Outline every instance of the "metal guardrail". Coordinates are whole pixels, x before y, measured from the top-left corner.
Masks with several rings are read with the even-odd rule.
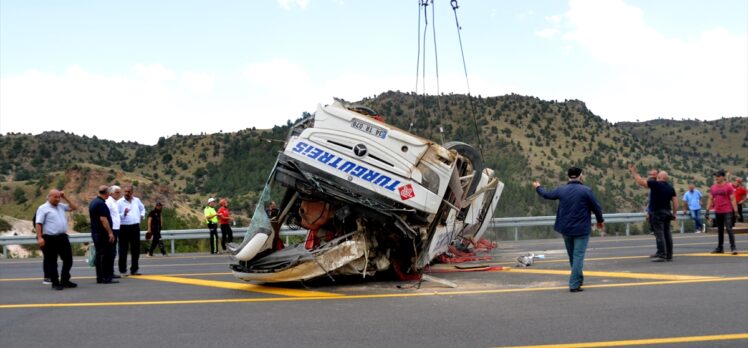
[[[187,229],[185,230],[161,230],[162,240],[166,240],[170,241],[171,254],[175,254],[175,249],[174,240],[205,239],[209,238],[209,229]],[[3,254],[8,258],[7,245],[34,245],[38,244],[36,234],[31,235],[13,236],[0,236],[0,244],[3,248]],[[89,243],[93,242],[90,232],[84,232],[82,233],[68,233],[69,240],[71,244]],[[285,228],[281,228],[281,235],[285,237],[288,245],[288,236],[307,236],[307,229],[296,230]],[[248,228],[244,228],[231,228],[235,234],[245,234]],[[146,241],[145,235],[148,231],[141,231],[140,241]]]
[[[519,227],[550,226],[555,223],[555,216],[536,216],[534,217],[521,217],[493,218],[490,222],[489,228],[514,228],[514,239],[519,241]],[[209,238],[209,229],[189,229],[187,230],[165,230],[161,231],[162,239],[170,241],[171,254],[175,253],[174,240],[201,239]],[[646,221],[646,213],[624,213],[604,214],[605,224],[626,223],[626,236],[630,236],[630,224],[639,223]],[[3,247],[3,255],[7,255],[7,245],[32,245],[37,244],[36,235],[25,235],[23,236],[0,236],[0,243]],[[73,233],[68,235],[71,243],[91,243],[92,241],[90,233]],[[286,244],[289,236],[304,236],[308,233],[306,229],[294,230],[287,228],[281,228],[281,236],[286,237]],[[685,221],[690,219],[690,215],[682,212],[678,212],[677,219],[680,233],[685,233]],[[248,228],[231,228],[236,235],[246,233]],[[141,240],[145,240],[146,231],[141,231]],[[743,208],[744,215],[748,209]]]

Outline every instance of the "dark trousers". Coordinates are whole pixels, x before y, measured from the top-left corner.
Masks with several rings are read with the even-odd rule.
[[[208,223],[208,227],[210,232],[209,235],[210,250],[211,254],[215,254],[218,253],[218,238],[217,227],[218,227],[216,223]]]
[[[43,259],[45,273],[50,279],[53,285],[59,285],[69,282],[71,277],[70,271],[73,263],[72,252],[71,246],[67,234],[53,235],[49,235],[43,234],[43,238],[45,242],[44,251],[44,261]],[[61,274],[58,279],[57,261],[58,255],[62,261],[62,267]]]
[[[233,242],[233,233],[231,228],[229,224],[222,224],[220,225],[221,233],[221,242],[222,250],[226,252],[226,244],[229,243]]]
[[[132,257],[130,270],[131,274],[137,272],[139,268],[138,264],[140,252],[140,229],[139,224],[134,224],[130,225],[121,225],[119,243],[119,257],[118,264],[120,273],[127,273],[127,259],[128,249],[130,249],[131,257]]]
[[[116,230],[112,229],[115,238],[113,243],[111,244],[110,261],[109,263],[111,267],[111,273],[109,274],[113,275],[114,273],[114,265],[115,265],[114,261],[117,254],[117,250],[119,238],[120,231],[121,230],[117,229]]]
[[[718,230],[718,245],[717,249],[722,250],[724,242],[724,231],[726,228],[730,244],[732,250],[736,249],[735,239],[732,226],[733,213],[715,213],[715,222],[717,226]]]
[[[657,249],[657,254],[666,259],[671,259],[673,255],[673,244],[671,230],[672,213],[668,210],[660,210],[652,213],[652,225],[656,239]]]
[[[152,256],[155,249],[157,245],[164,256],[166,255],[166,253],[163,241],[162,241],[160,232],[156,233],[157,232],[153,232],[152,239],[149,249],[148,254]]]
[[[112,258],[114,244],[110,243],[108,239],[108,234],[104,233],[97,233],[92,236],[96,250],[95,265],[97,283],[111,281],[113,274],[113,256]]]
[[[737,221],[740,222],[744,222],[743,211],[743,204],[737,204],[738,211],[737,212]],[[734,218],[733,220],[735,220]]]

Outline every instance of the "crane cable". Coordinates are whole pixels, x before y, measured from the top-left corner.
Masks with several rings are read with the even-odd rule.
[[[468,99],[468,103],[472,111],[472,116],[475,130],[476,134],[476,138],[478,142],[478,147],[482,162],[484,159],[483,152],[483,148],[482,144],[481,135],[477,122],[476,113],[476,108],[474,104],[471,100],[472,99],[468,75],[467,70],[466,63],[463,46],[461,38],[461,26],[460,26],[457,14],[458,5],[457,0],[451,0],[451,4],[454,14],[461,54],[464,72],[467,88],[468,93],[467,95]]]
[[[438,58],[438,51],[436,35],[435,16],[435,5],[433,0],[419,0],[418,5],[419,7],[417,40],[418,38],[418,47],[416,77],[416,85],[415,89],[416,97],[414,98],[413,117],[416,118],[418,103],[418,94],[419,78],[422,82],[422,93],[420,93],[421,105],[421,111],[425,113],[425,107],[427,95],[426,88],[426,62],[428,23],[429,25],[428,14],[428,6],[431,6],[432,34],[434,47],[436,84],[436,92],[437,110],[438,114],[443,114],[443,109],[440,98],[441,93],[440,84]],[[421,41],[421,7],[423,10],[423,21],[425,24],[423,30],[423,41]],[[413,123],[412,119],[408,130],[412,132]],[[423,49],[423,56],[421,56],[421,49]],[[420,70],[422,64],[424,70]],[[440,125],[440,133],[442,128]]]
[[[426,43],[426,38],[428,25],[427,8],[430,0],[418,0],[418,24],[417,35],[418,45],[416,73],[415,94],[416,94],[413,101],[413,116],[410,121],[408,131],[412,132],[414,120],[417,116],[418,106],[418,87],[420,78],[419,76],[421,64],[423,67],[423,81],[424,95],[425,93],[425,87]],[[421,9],[422,7],[424,12],[423,19],[424,17],[423,46],[421,42]],[[423,63],[421,63],[421,51],[422,45],[424,50]]]

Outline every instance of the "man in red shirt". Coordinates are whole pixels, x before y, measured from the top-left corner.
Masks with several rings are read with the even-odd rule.
[[[733,185],[735,189],[735,198],[737,205],[737,221],[744,222],[744,219],[742,211],[743,209],[743,204],[745,203],[747,194],[746,188],[743,184],[743,178],[737,177]]]
[[[707,206],[707,217],[708,219],[709,210],[714,209],[715,215],[715,221],[718,228],[718,246],[711,253],[719,254],[723,253],[724,235],[724,230],[727,229],[731,249],[733,256],[738,254],[735,242],[735,239],[732,227],[732,221],[733,215],[737,209],[733,186],[725,180],[725,170],[720,170],[714,173],[715,179],[715,184],[711,186]]]
[[[228,208],[228,202],[226,198],[222,198],[219,203],[220,207],[217,213],[219,219],[219,223],[221,231],[221,243],[223,252],[227,251],[226,250],[226,244],[233,242],[233,232],[229,224],[232,219],[230,216],[230,212]]]

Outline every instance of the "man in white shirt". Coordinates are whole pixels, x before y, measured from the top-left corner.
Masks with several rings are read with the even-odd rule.
[[[63,288],[73,288],[78,285],[70,281],[71,276],[70,272],[73,263],[72,252],[67,233],[68,226],[67,219],[65,215],[66,212],[76,210],[77,206],[67,198],[63,192],[54,189],[49,192],[47,197],[49,201],[38,207],[34,223],[39,246],[43,249],[45,274],[50,278],[52,290],[63,290]],[[62,261],[62,268],[60,278],[58,278],[57,261],[58,254]],[[68,203],[60,203],[61,199]]]
[[[128,248],[130,249],[131,259],[130,275],[142,275],[138,271],[138,263],[140,251],[140,221],[145,217],[145,208],[139,198],[133,196],[133,188],[131,184],[123,186],[124,197],[117,202],[120,215],[119,259],[118,264],[120,273],[124,275],[127,271],[127,258]]]
[[[119,209],[117,201],[122,198],[122,191],[120,187],[116,185],[109,186],[109,196],[106,200],[106,204],[110,211],[110,215],[112,220],[112,225],[111,227],[115,237],[113,244],[116,248],[119,238],[121,221],[120,216]],[[110,256],[111,258],[112,272],[110,273],[114,279],[121,278],[121,276],[114,273],[114,260],[117,253],[113,251]]]

